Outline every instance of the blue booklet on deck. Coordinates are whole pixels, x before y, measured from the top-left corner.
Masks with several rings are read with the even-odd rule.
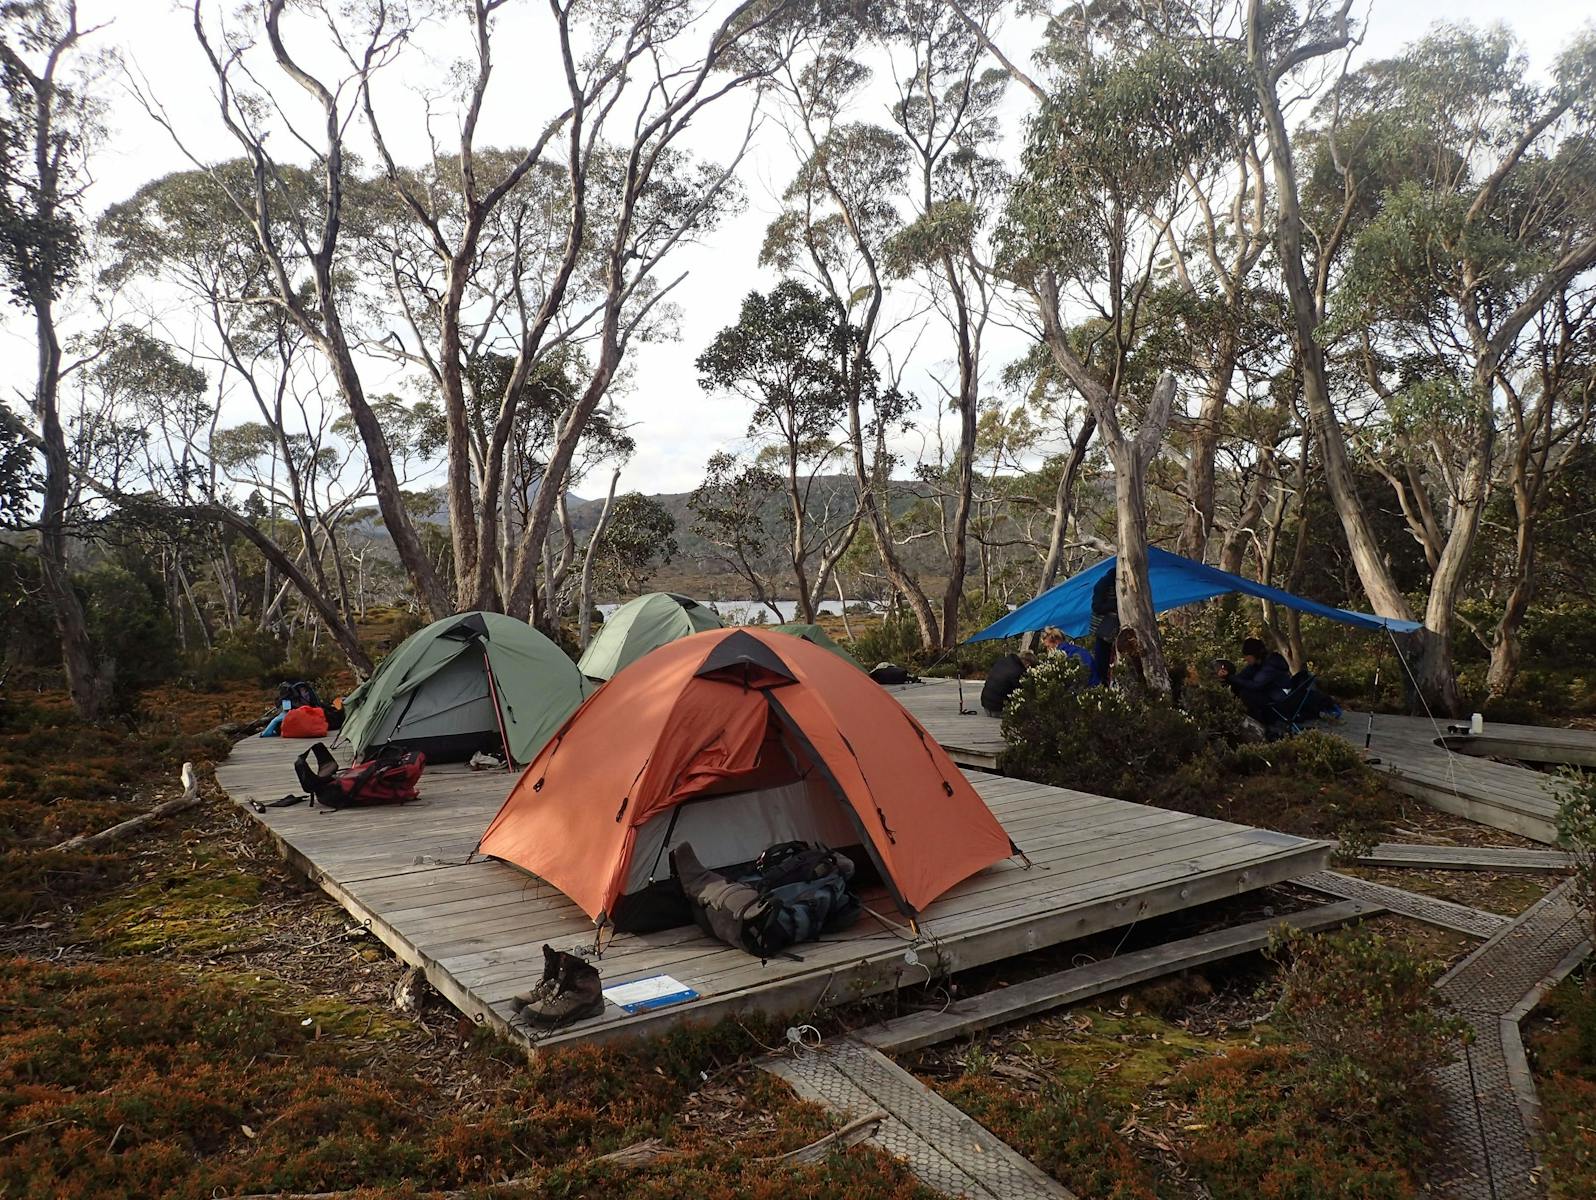
[[[631,1015],[655,1009],[699,999],[699,993],[665,973],[603,988],[603,996]]]

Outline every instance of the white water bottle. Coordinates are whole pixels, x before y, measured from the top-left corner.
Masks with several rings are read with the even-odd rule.
[[[1484,726],[1483,714],[1476,712],[1472,714],[1470,730],[1471,734],[1475,735],[1479,735],[1483,734]]]

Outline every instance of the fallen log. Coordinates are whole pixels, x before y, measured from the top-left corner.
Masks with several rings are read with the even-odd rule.
[[[53,851],[74,851],[98,848],[121,840],[165,818],[195,806],[201,801],[197,776],[191,763],[185,762],[180,773],[185,792],[177,798],[163,803],[150,810],[96,833],[74,836],[52,847]]]

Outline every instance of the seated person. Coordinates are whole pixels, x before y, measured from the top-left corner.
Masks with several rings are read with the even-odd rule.
[[[990,669],[981,693],[981,707],[986,717],[1001,718],[1003,708],[1009,697],[1019,686],[1025,674],[1038,661],[1034,652],[1024,651],[1017,654],[1013,653],[1007,654],[996,660]]]
[[[1271,652],[1260,638],[1246,638],[1242,644],[1243,666],[1230,674],[1226,681],[1254,719],[1267,726],[1275,720],[1272,711],[1273,705],[1287,694],[1291,686],[1292,672],[1284,657],[1277,652]]]
[[[1084,648],[1067,641],[1063,632],[1057,626],[1048,626],[1041,632],[1040,639],[1045,654],[1055,655],[1063,655],[1074,658],[1090,668],[1094,665],[1092,654]]]

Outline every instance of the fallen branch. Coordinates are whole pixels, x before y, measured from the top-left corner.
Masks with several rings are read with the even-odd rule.
[[[754,1159],[755,1163],[765,1165],[808,1165],[821,1162],[832,1152],[847,1149],[869,1138],[889,1115],[885,1110],[877,1110],[854,1120],[814,1142],[782,1155]],[[682,1156],[687,1151],[667,1146],[659,1138],[651,1138],[598,1157],[593,1162],[623,1167],[643,1167]],[[540,1176],[524,1175],[494,1183],[482,1184],[470,1189],[436,1191],[421,1193],[433,1200],[463,1200],[464,1196],[489,1194],[503,1188],[531,1186],[539,1182]],[[351,1189],[336,1191],[310,1193],[296,1192],[256,1193],[232,1196],[228,1200],[349,1200],[364,1189]]]
[[[97,833],[75,836],[55,845],[52,849],[56,851],[72,851],[97,848],[121,840],[166,817],[195,806],[201,801],[197,776],[191,763],[184,762],[181,773],[184,791],[181,796]]]
[[[469,1188],[418,1192],[417,1196],[424,1196],[432,1200],[463,1200],[467,1196],[480,1197],[505,1188],[525,1188],[541,1182],[541,1175],[524,1175],[492,1183],[480,1184]],[[371,1186],[352,1189],[312,1193],[290,1192],[256,1193],[232,1196],[226,1200],[349,1200],[362,1194],[371,1195]]]
[[[850,1122],[812,1143],[782,1155],[754,1159],[757,1164],[774,1165],[811,1165],[822,1161],[834,1151],[845,1150],[870,1138],[889,1114],[884,1110],[877,1110]]]
[[[598,1157],[593,1161],[621,1167],[640,1167],[680,1157],[684,1151],[666,1146],[660,1138],[650,1138]]]

